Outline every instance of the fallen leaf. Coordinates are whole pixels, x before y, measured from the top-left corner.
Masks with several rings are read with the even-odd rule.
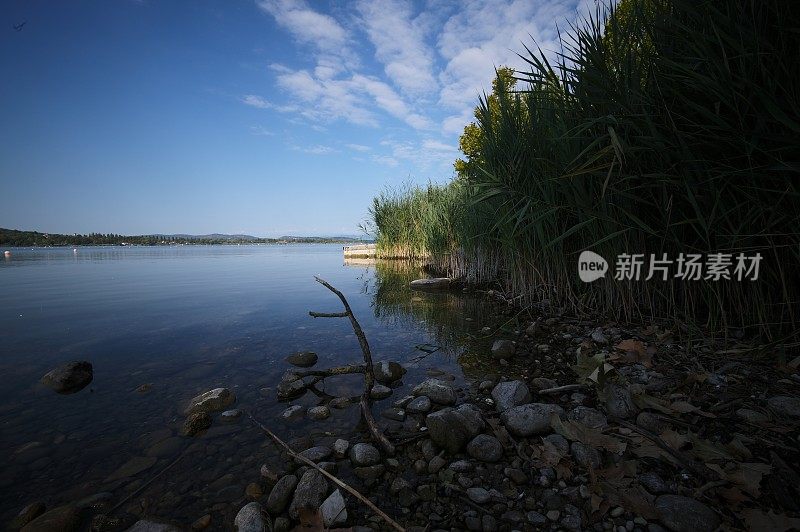
[[[709,468],[719,473],[721,478],[727,480],[753,497],[757,499],[760,495],[760,484],[763,476],[770,473],[772,469],[771,465],[762,463],[743,463],[737,464],[730,470],[725,470],[717,464],[708,464]]]
[[[619,360],[631,364],[640,363],[648,368],[652,368],[652,351],[648,350],[644,343],[638,340],[632,339],[627,339],[618,343],[614,348],[623,352],[623,354],[615,353],[613,356],[615,360]]]
[[[793,529],[800,529],[800,518],[793,518],[789,517],[784,514],[777,514],[770,510],[768,513],[758,509],[746,509],[741,512],[742,516],[747,523],[750,530],[756,532],[782,532]]]
[[[594,429],[580,423],[573,421],[562,421],[558,415],[555,414],[551,416],[551,427],[559,434],[572,441],[579,441],[584,444],[594,448],[602,447],[610,452],[617,454],[622,454],[626,448],[626,443],[611,436],[603,433],[598,429]]]
[[[299,523],[294,530],[312,531],[317,532],[322,532],[325,530],[321,510],[315,509],[300,508],[298,511],[298,515]]]

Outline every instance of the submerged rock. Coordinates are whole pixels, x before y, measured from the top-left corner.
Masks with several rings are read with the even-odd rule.
[[[271,531],[272,527],[269,518],[264,511],[262,506],[257,502],[251,502],[240,509],[235,518],[234,523],[234,527],[237,532],[264,532]]]
[[[307,418],[314,420],[322,420],[326,419],[330,417],[331,413],[330,409],[326,406],[323,405],[310,408],[307,411]]]
[[[370,393],[370,397],[375,400],[379,400],[384,399],[388,397],[392,394],[392,389],[384,385],[380,384],[375,384],[372,389]]]
[[[410,282],[410,286],[412,290],[437,290],[450,288],[451,283],[451,279],[447,278],[427,278],[423,279],[418,279]]]
[[[432,407],[432,403],[429,397],[423,395],[413,399],[408,403],[406,407],[406,411],[410,413],[418,413],[425,414],[429,412]]]
[[[191,399],[185,411],[187,415],[197,412],[213,412],[222,410],[233,404],[236,398],[232,391],[226,388],[215,388]]]
[[[454,405],[457,400],[457,395],[455,389],[448,383],[438,379],[432,378],[424,381],[415,387],[412,391],[413,396],[425,396],[435,403],[445,405]]]
[[[184,424],[182,431],[185,436],[193,436],[204,430],[208,429],[212,423],[212,418],[208,412],[196,412],[189,415]]]
[[[298,478],[294,475],[287,475],[282,477],[276,482],[269,495],[266,504],[267,510],[273,515],[277,515],[283,512],[289,503],[296,487],[298,483]]]
[[[238,409],[233,409],[222,412],[220,419],[224,422],[232,422],[237,420],[242,416],[242,411]]]
[[[402,378],[406,371],[399,363],[392,361],[381,361],[374,366],[374,373],[377,381],[384,384],[388,384],[396,381]]]
[[[156,463],[157,459],[156,457],[134,457],[129,460],[110,475],[107,477],[106,482],[110,482],[116,480],[134,476],[150,468]]]
[[[507,410],[501,414],[501,420],[508,430],[514,435],[527,437],[536,434],[543,434],[550,431],[550,418],[552,414],[563,415],[563,409],[558,405],[543,403],[531,403],[512,408]]]
[[[712,509],[696,500],[688,497],[673,495],[660,495],[655,502],[655,506],[660,515],[661,522],[674,532],[711,532],[717,529],[720,523],[720,519]]]
[[[491,393],[493,399],[494,399],[497,410],[501,412],[513,407],[528,403],[532,400],[530,392],[528,388],[523,381],[519,380],[503,382],[496,385]]]
[[[302,396],[306,390],[306,386],[302,379],[296,374],[291,372],[287,372],[283,376],[276,388],[278,399],[281,400],[293,399]]]
[[[44,375],[41,379],[41,383],[49,387],[60,394],[71,394],[79,391],[88,385],[93,380],[93,368],[91,363],[87,361],[73,361],[65,364],[56,368]]]
[[[290,355],[284,360],[293,365],[304,368],[310,367],[316,364],[318,360],[318,356],[316,353],[308,351],[310,352],[297,352]]]
[[[292,405],[284,410],[281,414],[281,418],[285,420],[290,421],[296,420],[302,418],[305,413],[306,408],[301,405]]]

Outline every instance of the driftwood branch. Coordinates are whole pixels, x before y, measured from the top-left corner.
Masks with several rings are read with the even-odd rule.
[[[586,388],[586,385],[576,384],[566,385],[557,387],[544,389],[537,392],[540,395],[556,395],[567,392],[580,390]]]
[[[318,318],[338,318],[349,317],[348,313],[344,312],[338,313],[326,313],[310,311],[309,314],[311,317]]]
[[[366,369],[366,365],[354,364],[352,365],[348,365],[335,367],[322,370],[292,370],[292,373],[301,378],[312,376],[325,378],[328,377],[340,375],[360,373],[364,373]]]
[[[393,455],[395,451],[394,447],[378,428],[371,411],[371,394],[375,381],[373,364],[369,345],[365,335],[359,323],[353,314],[352,310],[345,296],[337,289],[324,280],[315,276],[315,280],[324,286],[338,297],[343,305],[345,310],[344,315],[349,318],[354,332],[358,339],[363,355],[365,365],[364,372],[364,376],[365,384],[360,403],[362,415],[374,439],[383,449],[388,455]]]
[[[287,453],[295,459],[315,469],[341,488],[351,494],[368,507],[394,529],[403,532],[404,528],[382,511],[363,495],[349,485],[323,469],[307,458],[297,453],[287,444],[265,426],[253,417],[252,413],[247,412],[250,419],[276,443],[287,451]]]

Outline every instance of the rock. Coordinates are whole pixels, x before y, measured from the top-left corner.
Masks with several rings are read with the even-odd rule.
[[[429,397],[423,395],[413,399],[408,403],[406,407],[406,411],[410,413],[416,413],[425,414],[429,412],[432,407],[432,403]]]
[[[597,470],[600,466],[600,457],[598,451],[594,448],[577,441],[571,443],[571,452],[575,462],[585,468],[591,468]]]
[[[646,490],[652,494],[657,495],[668,493],[672,491],[669,485],[655,472],[646,472],[639,475],[638,479],[640,483]]]
[[[356,443],[350,450],[350,460],[354,466],[369,466],[377,464],[381,461],[381,456],[379,451],[373,445],[366,443]]]
[[[238,409],[233,409],[222,412],[220,417],[223,422],[232,422],[237,420],[242,416],[242,411]]]
[[[539,377],[532,379],[531,384],[537,391],[547,389],[554,388],[558,386],[557,382],[551,379],[542,377]]]
[[[376,465],[361,467],[357,467],[353,469],[353,473],[358,477],[364,480],[373,480],[379,478],[385,472],[385,468],[381,463]]]
[[[516,350],[516,346],[512,341],[508,340],[498,339],[493,344],[491,350],[492,356],[496,359],[506,359],[511,358],[514,354]]]
[[[450,464],[449,468],[455,472],[460,473],[464,473],[468,472],[472,470],[472,464],[465,460],[458,460]]]
[[[91,363],[87,361],[76,361],[67,363],[52,370],[46,374],[41,379],[41,383],[49,387],[60,394],[71,394],[79,391],[88,385],[93,380],[93,368]]]
[[[377,381],[384,384],[388,384],[396,381],[402,378],[402,377],[406,371],[399,363],[392,361],[381,361],[374,366],[374,373]]]
[[[439,455],[437,455],[432,458],[428,464],[427,469],[430,474],[434,474],[439,472],[443,468],[447,465],[447,461]]]
[[[298,483],[298,478],[294,475],[287,475],[282,477],[276,482],[269,495],[265,506],[271,515],[277,515],[283,512],[289,503],[296,487]]]
[[[480,382],[478,388],[480,392],[485,393],[490,393],[491,391],[494,387],[494,382],[491,380],[485,380]]]
[[[185,410],[185,414],[188,415],[197,412],[211,412],[223,410],[232,404],[236,399],[234,394],[228,388],[216,388],[192,398]]]
[[[331,410],[326,406],[323,405],[314,407],[308,409],[306,414],[309,419],[314,420],[322,420],[327,419],[331,414]]]
[[[298,509],[307,509],[316,510],[323,502],[328,491],[328,481],[321,473],[314,469],[308,469],[303,475],[297,485],[289,510],[289,515],[294,519],[298,519]]]
[[[138,521],[125,532],[180,532],[181,529],[171,524],[158,521],[151,519],[143,519]]]
[[[736,415],[745,421],[756,424],[760,424],[768,422],[769,418],[764,414],[758,411],[753,410],[744,408],[736,410]],[[637,419],[637,425],[638,423],[638,417]]]
[[[392,389],[384,385],[380,384],[375,384],[372,389],[370,393],[370,397],[375,400],[379,400],[384,399],[388,397],[392,394]]]
[[[304,457],[313,462],[318,462],[323,461],[330,456],[332,453],[331,449],[325,446],[316,446],[305,450],[299,453],[299,455]]]
[[[716,513],[706,505],[692,498],[675,495],[660,495],[655,502],[655,507],[660,516],[660,521],[669,529],[674,532],[712,532],[719,526],[720,520]]]
[[[543,438],[548,441],[552,444],[564,455],[569,454],[569,443],[564,437],[559,434],[551,434]]]
[[[342,439],[337,439],[333,445],[333,450],[334,454],[337,458],[341,458],[345,456],[349,449],[350,445],[349,441]]]
[[[328,528],[337,525],[344,524],[348,518],[345,501],[339,489],[336,489],[322,504],[319,509],[322,516],[324,526]]]
[[[481,487],[472,487],[467,490],[467,494],[470,499],[474,502],[478,504],[484,504],[488,502],[491,498],[491,496],[487,490]]]
[[[415,387],[412,391],[413,396],[427,396],[432,402],[443,405],[454,405],[457,400],[457,395],[455,389],[448,383],[438,379],[432,378],[424,381]]]
[[[106,482],[110,482],[117,480],[134,476],[150,468],[156,463],[157,459],[156,457],[134,457],[129,460],[110,475],[107,477]]]
[[[29,522],[22,528],[22,532],[47,532],[51,531],[68,532],[72,532],[78,530],[80,525],[80,515],[76,508],[72,506],[66,505],[55,508],[40,515]]]
[[[184,423],[182,431],[183,435],[188,436],[193,436],[209,428],[212,423],[212,418],[208,412],[196,412],[191,414],[190,414]]]
[[[274,522],[274,532],[289,532],[291,529],[291,522],[288,518],[284,517],[277,517]]]
[[[441,290],[450,288],[451,280],[448,278],[426,278],[424,279],[419,279],[411,281],[410,286],[411,290]]]
[[[292,405],[284,410],[281,414],[281,418],[287,421],[293,421],[299,419],[303,417],[305,413],[305,407],[298,405]]]
[[[455,407],[455,412],[462,416],[466,425],[466,427],[472,435],[476,435],[482,431],[485,427],[485,424],[483,420],[479,409],[472,405],[467,403]]]
[[[604,405],[607,413],[611,416],[624,419],[628,418],[636,414],[637,409],[633,403],[630,391],[627,387],[621,386],[615,383],[611,382],[606,385],[604,392],[606,397]]]
[[[534,525],[541,526],[547,522],[547,518],[542,514],[538,512],[534,511],[530,511],[525,515],[528,522]]]
[[[474,458],[486,462],[497,462],[503,457],[503,447],[497,438],[486,434],[479,434],[468,443],[467,448],[467,453]]]
[[[251,499],[254,500],[260,499],[263,495],[263,491],[258,483],[249,483],[245,490],[245,496]]]
[[[649,412],[640,412],[636,419],[636,425],[655,434],[660,434],[669,427],[669,424],[656,414]]]
[[[185,440],[179,437],[175,436],[174,437],[170,437],[160,441],[149,448],[146,452],[146,456],[165,457],[175,455],[182,447]]]
[[[426,415],[426,424],[432,441],[452,454],[456,454],[465,446],[467,442],[478,434],[482,428],[483,422],[478,417],[478,425],[468,409],[459,409],[446,408]]]
[[[406,413],[402,408],[391,407],[386,409],[381,412],[382,417],[393,420],[403,422],[406,417]]]
[[[329,402],[328,407],[338,409],[343,409],[349,407],[352,403],[351,399],[347,397],[336,397]]]
[[[240,509],[234,520],[234,529],[238,532],[262,532],[271,531],[272,527],[269,518],[264,511],[261,505],[257,502],[251,502]]]
[[[209,527],[211,523],[211,514],[206,514],[195,520],[191,525],[191,530],[203,530]]]
[[[492,391],[491,394],[495,402],[495,406],[500,413],[510,408],[528,403],[532,400],[530,392],[528,388],[523,381],[516,380],[514,381],[502,382],[496,385]]]
[[[607,426],[607,417],[596,409],[583,406],[578,406],[569,412],[568,419],[578,422],[589,427],[598,429]]]
[[[10,528],[14,530],[18,530],[44,513],[46,509],[46,505],[40,501],[36,501],[24,507],[11,522]]]
[[[507,410],[501,414],[501,420],[507,429],[513,434],[517,436],[530,436],[536,434],[542,434],[550,431],[550,418],[552,414],[563,415],[563,409],[558,405],[543,403],[531,403],[519,406]]]
[[[283,376],[276,389],[278,400],[284,400],[293,399],[302,396],[306,391],[306,386],[302,379],[296,374],[291,372],[287,372]]]
[[[782,396],[776,396],[771,398],[767,399],[767,404],[778,416],[796,419],[800,419],[800,398],[796,397]]]
[[[527,484],[529,480],[528,477],[522,470],[514,468],[504,468],[504,475],[512,480],[515,484],[519,485],[523,485]]]
[[[526,328],[525,333],[527,336],[534,337],[538,335],[541,329],[541,324],[538,322],[533,322]]]
[[[602,328],[596,328],[591,334],[591,339],[595,342],[601,345],[605,345],[609,343],[608,338],[604,334]]]
[[[285,359],[288,363],[298,367],[307,368],[313,366],[317,363],[318,359],[318,355],[313,352],[308,351],[306,352],[297,352],[290,355]]]

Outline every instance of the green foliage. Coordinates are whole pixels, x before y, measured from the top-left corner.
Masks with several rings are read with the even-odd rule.
[[[776,339],[796,335],[800,296],[800,278],[795,273],[800,263],[800,120],[800,63],[796,59],[800,44],[798,5],[780,0],[726,0],[695,2],[684,0],[624,0],[607,18],[598,14],[564,35],[560,59],[553,65],[538,51],[527,50],[528,70],[514,74],[526,86],[513,92],[501,86],[480,101],[475,128],[469,128],[467,185],[460,185],[465,203],[461,209],[447,205],[454,240],[449,247],[467,258],[450,271],[458,274],[475,275],[474,264],[491,256],[498,266],[480,269],[481,275],[498,275],[511,292],[578,312],[602,312],[618,319],[666,318],[712,328],[753,327]],[[621,253],[666,253],[674,259],[680,253],[762,253],[761,275],[757,282],[719,281],[616,281],[610,276],[587,285],[577,279],[577,254],[588,248],[611,260]]]

